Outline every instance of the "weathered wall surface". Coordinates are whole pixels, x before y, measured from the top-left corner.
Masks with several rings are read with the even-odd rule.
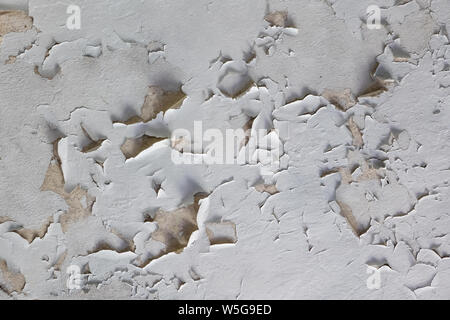
[[[411,299],[450,299],[450,46],[447,31],[450,26],[450,3],[446,0],[306,0],[270,1],[150,0],[146,1],[78,0],[67,1],[33,0],[28,1],[0,1],[0,227],[0,299],[303,299]],[[370,4],[380,11],[379,25],[367,9]]]

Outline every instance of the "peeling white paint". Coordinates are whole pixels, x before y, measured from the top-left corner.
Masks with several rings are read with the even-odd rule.
[[[67,28],[67,5],[50,0],[30,0],[27,9],[22,5],[11,7],[11,1],[0,1],[0,10],[25,9],[34,25],[0,35],[0,299],[91,298],[112,299],[411,299],[450,298],[450,46],[447,32],[450,16],[449,1],[340,0],[242,1],[71,1],[80,8],[81,28]],[[208,129],[226,135],[227,130],[248,130],[236,143],[242,162],[209,164],[200,160],[213,149],[203,138]],[[381,28],[367,28],[366,10],[371,4],[381,8]],[[279,141],[279,150],[255,138],[264,129],[266,141]],[[173,153],[200,161],[178,164],[173,162]],[[189,140],[171,134],[180,130],[191,134]],[[277,163],[268,160],[277,151]]]

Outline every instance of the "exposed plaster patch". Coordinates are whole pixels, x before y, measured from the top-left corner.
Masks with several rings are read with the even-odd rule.
[[[95,198],[90,196],[87,191],[82,189],[78,186],[69,193],[65,191],[64,187],[65,185],[64,178],[60,163],[59,156],[57,156],[57,142],[55,142],[55,157],[49,166],[43,183],[41,187],[41,191],[51,191],[57,194],[63,198],[67,204],[69,208],[66,213],[62,214],[59,218],[63,232],[66,232],[72,223],[84,219],[90,215],[92,211],[92,207],[95,201]]]
[[[264,19],[268,22],[273,26],[282,27],[286,27],[287,20],[288,16],[288,12],[286,11],[275,11],[277,12],[273,12],[266,15]]]
[[[8,265],[6,261],[0,259],[0,289],[4,291],[10,295],[13,293],[21,293],[26,284],[25,277],[20,272],[16,272],[8,268]]]
[[[159,87],[151,86],[148,90],[144,103],[141,108],[141,114],[138,116],[134,116],[123,123],[128,125],[140,122],[147,122],[153,120],[160,112],[164,113],[171,109],[179,109],[183,102],[186,96],[181,89],[178,91],[166,91]]]
[[[31,29],[33,26],[33,18],[29,16],[24,12],[19,10],[10,10],[12,11],[4,10],[0,10],[0,41],[3,36],[9,33],[14,32],[24,32]]]
[[[19,234],[19,235],[30,243],[31,243],[37,238],[38,238],[42,239],[45,235],[47,232],[49,227],[53,222],[53,218],[49,218],[48,222],[44,224],[38,229],[19,228],[13,231]]]
[[[345,111],[352,107],[356,104],[356,100],[352,93],[350,89],[344,89],[343,91],[339,91],[327,89],[322,92],[322,96],[337,107],[344,111]]]
[[[145,135],[139,138],[133,139],[131,139],[127,138],[121,147],[121,150],[124,155],[126,159],[133,158],[137,156],[143,151],[149,148],[154,144],[163,140],[165,140],[163,138],[159,138],[151,137]]]
[[[149,217],[147,220],[150,222],[155,222],[157,225],[157,229],[151,234],[151,238],[156,241],[161,243],[165,246],[159,254],[161,256],[171,252],[180,253],[187,245],[192,233],[196,230],[198,230],[197,220],[197,216],[200,205],[199,202],[207,196],[204,194],[196,194],[194,197],[194,203],[185,207],[180,208],[173,211],[168,211],[158,210],[154,216],[154,218]],[[157,257],[153,257],[154,260]]]

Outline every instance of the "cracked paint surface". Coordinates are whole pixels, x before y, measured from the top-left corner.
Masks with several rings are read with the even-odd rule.
[[[0,121],[0,299],[450,299],[450,44],[447,32],[450,25],[450,3],[446,0],[394,0],[188,1],[72,1],[81,8],[81,29],[72,31],[66,28],[67,4],[51,0],[30,0],[28,4],[0,0]],[[197,122],[202,124],[202,130],[247,130],[237,143],[243,163],[174,163],[173,155],[201,160],[212,148],[195,134]],[[366,7],[375,4],[381,9],[381,29],[369,30],[366,23]],[[279,142],[277,150],[255,140],[260,129],[266,131],[265,140]],[[181,129],[192,134],[190,139],[172,134]],[[376,287],[370,284],[372,274],[380,275]],[[276,165],[265,160],[277,153]]]

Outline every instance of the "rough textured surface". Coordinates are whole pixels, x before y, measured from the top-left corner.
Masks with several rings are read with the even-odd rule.
[[[0,299],[8,299],[378,299],[450,299],[450,57],[450,4],[448,0],[269,0],[227,1],[191,0],[148,1],[72,0],[80,9],[80,28],[68,28],[67,4],[52,0],[0,1],[0,84]],[[379,5],[382,23],[379,29],[368,29],[367,6]],[[231,147],[221,157],[216,145],[228,144],[227,132],[243,132],[231,139]]]

